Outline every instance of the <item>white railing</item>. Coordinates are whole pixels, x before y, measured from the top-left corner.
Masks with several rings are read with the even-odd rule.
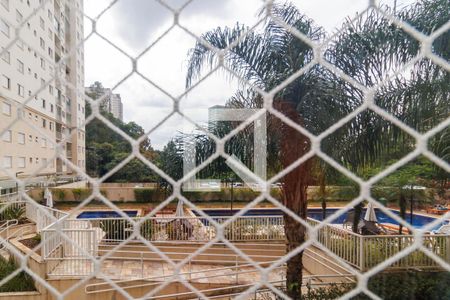
[[[0,234],[5,241],[2,241],[0,245],[0,250],[4,249],[6,247],[5,242],[6,241],[8,240],[10,236],[10,232],[9,231],[11,226],[17,225],[18,224],[18,220],[14,219],[15,220],[6,220],[0,227]]]
[[[254,266],[262,266],[274,263],[277,261],[269,261],[264,263],[242,264],[235,266],[224,266],[199,270],[192,270],[189,265],[189,268],[187,272],[181,272],[179,275],[189,281],[195,281],[210,280],[216,278],[222,278],[225,282],[228,281],[237,285],[240,281],[240,276],[260,272]],[[158,275],[160,276],[155,276],[117,280],[114,282],[125,290],[155,286],[159,284],[159,281],[172,277],[172,275]],[[87,285],[85,288],[86,294],[92,294],[108,292],[114,290],[109,283],[100,282]],[[281,266],[274,268],[272,272],[276,272],[285,269],[285,265],[281,265]],[[230,271],[228,273],[222,271]]]
[[[14,202],[19,200],[20,198],[19,194],[16,192],[13,193],[5,194],[0,195],[0,202]]]
[[[217,228],[211,223],[209,219],[202,217],[151,217],[142,222],[140,226],[140,233],[143,238],[150,241],[208,241],[214,238],[217,233]],[[223,228],[224,237],[231,241],[255,241],[284,240],[283,216],[241,216]],[[128,238],[133,232],[134,224],[138,222],[141,218],[130,218],[132,221],[122,218],[95,218],[82,220],[90,222],[92,227],[100,227],[105,233],[104,241],[122,241]],[[211,217],[215,222],[221,225],[227,221],[230,217]]]
[[[325,247],[348,263],[361,270],[367,270],[386,260],[414,243],[415,237],[411,235],[361,235],[348,230],[327,224],[319,230],[317,240]],[[426,234],[423,238],[423,244],[432,252],[444,260],[450,262],[450,236],[444,235]],[[399,260],[388,267],[392,269],[418,267],[421,268],[435,268],[439,266],[436,262],[422,252],[415,251]],[[308,222],[312,225],[319,225],[320,221],[308,219]]]
[[[36,220],[32,220],[36,222],[36,228],[37,232],[41,232],[43,229],[48,227],[53,224],[57,221],[61,221],[69,216],[69,214],[65,212],[38,204],[38,209],[36,209]]]
[[[360,269],[367,270],[391,257],[406,248],[412,245],[415,241],[414,236],[408,235],[382,235],[378,236],[361,236],[362,260],[360,263]],[[393,263],[389,268],[392,269],[402,269],[410,267],[414,267],[423,269],[440,267],[438,263],[422,252],[419,251],[415,251],[410,254]],[[450,262],[450,236],[442,235],[432,235],[428,234],[423,236],[423,245],[429,250],[445,261]]]

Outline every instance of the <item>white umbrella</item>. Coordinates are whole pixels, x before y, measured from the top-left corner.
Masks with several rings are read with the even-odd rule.
[[[181,200],[179,200],[177,206],[175,214],[176,217],[184,217],[183,201]]]
[[[53,205],[53,200],[52,193],[48,190],[50,189],[46,188],[44,193],[44,197],[46,200],[46,205],[47,207],[51,207],[52,209]]]
[[[378,222],[376,215],[375,208],[371,202],[369,202],[368,207],[367,205],[366,212],[364,217],[364,221],[365,219],[367,221]]]

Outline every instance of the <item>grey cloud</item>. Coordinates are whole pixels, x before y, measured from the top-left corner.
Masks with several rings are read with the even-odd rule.
[[[121,0],[110,9],[115,21],[115,29],[122,39],[134,48],[144,48],[150,40],[154,39],[153,34],[157,29],[165,24],[171,24],[173,17],[173,13],[156,1],[152,0]],[[185,17],[193,14],[197,14],[219,12],[223,14],[227,12],[227,1],[195,0],[188,5],[182,13]],[[180,8],[187,0],[167,0],[166,3],[173,8]]]

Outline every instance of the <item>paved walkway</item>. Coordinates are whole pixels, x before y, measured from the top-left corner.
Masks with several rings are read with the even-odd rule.
[[[151,279],[157,281],[164,281],[166,277],[173,274],[173,270],[172,266],[164,262],[147,261],[142,263],[140,261],[126,260],[106,260],[102,266],[102,273],[98,277],[106,276],[114,280],[138,279],[141,278]],[[260,278],[259,271],[252,267],[239,267],[238,271],[246,273],[235,275],[235,268],[228,266],[206,265],[192,264],[191,266],[187,265],[183,266],[182,271],[184,273],[192,272],[191,277],[186,274],[187,279],[198,282],[205,283],[209,282],[218,283],[236,283],[236,281],[241,284],[259,282]],[[87,275],[92,271],[92,266],[91,262],[80,260],[72,260],[70,261],[64,261],[57,266],[49,275],[49,277],[72,276],[76,274],[79,276]],[[269,281],[281,281],[285,279],[285,270],[280,268],[273,271],[269,274]]]

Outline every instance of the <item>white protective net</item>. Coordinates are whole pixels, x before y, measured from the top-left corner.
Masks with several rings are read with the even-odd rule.
[[[447,238],[433,239],[428,233],[450,216],[450,212],[421,228],[415,227],[378,202],[373,193],[373,186],[419,157],[429,160],[448,174],[450,167],[447,159],[432,151],[430,141],[448,129],[448,73],[450,68],[448,52],[449,11],[433,18],[419,7],[408,14],[394,11],[376,1],[367,1],[366,8],[331,34],[325,36],[299,25],[297,15],[282,15],[283,3],[265,1],[253,11],[261,11],[258,22],[251,27],[236,27],[234,32],[223,32],[224,41],[217,41],[212,36],[196,34],[180,21],[180,16],[195,0],[177,6],[163,0],[155,1],[173,16],[173,25],[137,56],[129,54],[98,30],[96,24],[121,1],[112,1],[94,17],[86,15],[78,1],[60,1],[85,18],[85,27],[92,28],[75,48],[67,49],[59,62],[46,60],[55,70],[54,75],[37,90],[31,92],[17,109],[21,111],[56,79],[77,95],[82,95],[92,108],[92,113],[77,126],[82,129],[95,120],[102,122],[131,145],[131,154],[97,179],[87,175],[83,168],[68,159],[62,146],[72,138],[69,134],[59,142],[21,114],[12,122],[1,128],[2,135],[19,122],[24,122],[56,147],[56,154],[67,166],[89,183],[92,193],[80,201],[74,211],[80,211],[95,199],[119,214],[123,225],[102,225],[68,219],[68,214],[40,207],[26,192],[27,180],[20,180],[5,167],[0,170],[18,182],[21,199],[26,202],[27,218],[39,221],[38,230],[47,229],[41,236],[40,254],[48,259],[54,272],[69,270],[77,280],[68,288],[57,288],[45,279],[50,272],[38,273],[29,266],[30,254],[26,255],[2,238],[3,245],[21,262],[14,272],[0,280],[1,287],[22,271],[31,275],[36,284],[58,299],[63,299],[100,277],[105,285],[100,287],[129,299],[136,297],[147,299],[160,296],[171,283],[178,281],[187,298],[214,299],[218,291],[239,299],[274,297],[290,299],[284,285],[286,263],[306,249],[316,249],[343,268],[356,284],[341,299],[349,299],[362,293],[373,299],[381,299],[367,287],[370,278],[393,265],[413,264],[414,258],[407,262],[403,259],[420,251],[427,265],[450,271]],[[131,138],[100,112],[100,100],[87,97],[83,86],[73,86],[60,71],[62,65],[94,37],[98,38],[128,58],[132,66],[131,72],[112,85],[113,91],[132,76],[138,76],[172,100],[172,111],[139,139]],[[299,215],[302,205],[280,201],[271,192],[271,187],[280,181],[286,181],[282,189],[289,191],[289,175],[300,178],[293,190],[301,193],[302,188],[310,183],[299,183],[305,166],[314,159],[346,177],[353,183],[357,196],[320,222],[305,220]],[[183,185],[195,183],[192,178],[219,157],[225,159],[234,173],[253,182],[260,187],[256,197],[228,218],[214,218],[203,212],[184,194]],[[289,241],[288,252],[264,265],[237,242],[246,242],[231,233],[246,213],[265,200],[306,229],[306,239],[297,243]],[[216,143],[200,163],[191,165],[180,180],[174,179],[152,160],[141,153],[141,144],[157,129],[165,126],[165,121],[177,114],[192,126],[196,126],[205,139]],[[352,159],[340,159],[345,155],[366,151],[358,143],[364,139],[340,141],[334,148],[342,148],[345,153],[330,151],[330,138],[343,130],[354,133],[365,129],[350,130],[348,124],[362,119],[369,110],[372,122],[390,123],[389,131],[402,131],[409,136],[401,141],[414,145],[411,151],[386,167],[369,176],[358,173],[361,169],[353,168]],[[247,106],[231,105],[236,115],[217,117],[215,121],[233,121],[234,127],[220,137],[207,130],[182,109],[184,97],[217,71],[239,81],[239,87],[248,92],[255,101]],[[143,218],[132,218],[101,193],[101,184],[135,159],[140,160],[171,187],[166,198]],[[192,65],[190,86],[178,96],[140,72],[139,61],[173,29],[177,28],[196,40],[197,44],[190,56]],[[356,240],[340,236],[342,229],[332,231],[332,222],[363,201],[373,204],[386,215],[409,230],[411,235],[397,239],[389,245],[404,243],[403,247],[376,258],[362,254],[371,247],[387,247],[387,234],[375,241],[354,234]],[[238,287],[238,279],[234,290],[221,290],[217,287],[203,288],[185,271],[191,262],[219,243],[231,251],[242,266],[235,270],[252,272],[254,282]],[[102,269],[113,257],[116,261],[119,252],[125,255],[127,242],[138,241],[159,260],[167,264],[165,277],[142,295],[135,296],[122,281],[129,280],[128,285],[145,283],[137,278],[113,278]],[[201,244],[182,258],[177,260],[160,245],[158,239],[187,241],[188,231],[169,237],[146,237],[142,228],[153,222],[160,211],[179,200],[188,208],[198,212],[199,216],[186,216],[194,233]],[[416,119],[401,119],[403,111],[388,101],[402,98],[394,93],[384,103],[380,98],[392,88],[409,99],[420,92],[408,91],[397,78],[414,79],[409,71],[419,69],[425,85],[433,75],[443,82],[430,87],[435,93],[428,93],[430,100],[408,105],[438,105],[445,108],[424,126],[416,126]],[[255,144],[251,149],[266,148],[278,130],[292,135],[280,139],[281,146],[277,149],[280,163],[273,173],[267,172],[265,160],[275,159],[265,152],[248,160],[255,163],[253,173],[227,148],[234,138],[261,120],[267,121],[267,141],[254,140]],[[285,42],[303,49],[297,64],[272,66],[262,38],[269,30],[272,38],[289,38]],[[33,12],[16,25],[12,21],[9,42],[2,46],[2,56],[8,51],[15,51],[16,43],[21,41],[30,49],[22,29],[52,0],[35,2]],[[364,43],[369,43],[377,38],[379,57],[387,56],[386,61],[370,62],[370,72],[362,74],[343,58],[353,55],[372,56],[370,45],[364,53]],[[266,235],[266,246],[272,240],[284,242],[283,217],[268,221],[262,232],[253,235]],[[112,237],[108,248],[99,256],[98,228],[108,232],[107,226],[129,231],[127,235]],[[327,101],[348,101],[354,101],[347,106],[348,110],[332,115],[336,106],[328,106],[330,117],[313,107]],[[335,98],[319,94],[323,91],[332,91],[331,87],[318,87],[324,78],[337,85],[342,93]],[[307,90],[306,100],[290,99],[298,86]],[[448,4],[438,0],[422,2],[422,6],[449,8]],[[294,102],[300,116],[299,120],[282,102]],[[66,257],[53,256],[58,245],[65,245]],[[376,19],[374,28],[364,28],[364,21],[372,17]],[[383,47],[381,40],[392,41],[397,34],[397,44]],[[213,276],[204,271],[203,282],[213,282]],[[382,131],[373,133],[373,139],[392,133]],[[251,71],[252,59],[264,61]],[[196,225],[214,230],[214,234],[196,229]],[[344,40],[343,35],[350,36],[352,29],[358,38]],[[280,55],[273,53],[273,63],[281,63]],[[142,270],[140,279],[154,277]],[[313,80],[316,86],[297,82]],[[40,173],[44,166],[34,171],[30,178]],[[341,245],[331,243],[337,239],[344,241]],[[211,61],[211,68],[207,70],[205,61]],[[304,110],[310,110],[309,116],[301,115]],[[308,128],[311,122],[322,125]],[[343,245],[348,240],[354,247]],[[136,260],[145,268],[138,255]],[[392,36],[382,36],[391,30]],[[405,51],[393,51],[397,46]],[[274,279],[273,273],[283,274]],[[314,96],[323,100],[311,101]],[[235,280],[235,272],[228,276]],[[301,140],[302,146],[293,145]],[[339,47],[340,40],[346,43]]]

